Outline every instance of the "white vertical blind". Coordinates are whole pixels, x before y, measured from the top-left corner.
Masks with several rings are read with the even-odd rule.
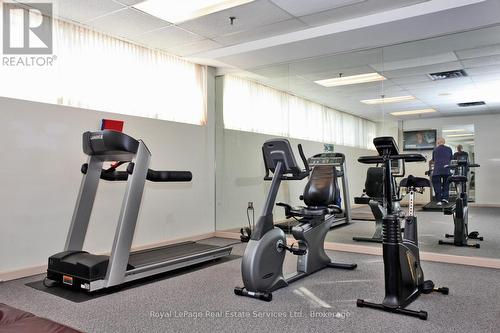
[[[56,58],[53,66],[0,66],[0,92],[1,96],[98,110],[193,124],[204,124],[206,120],[206,67],[188,62],[175,56],[120,40],[113,37],[62,21],[53,19],[54,54]],[[13,20],[19,24],[21,20]]]
[[[290,137],[362,148],[373,149],[373,139],[376,134],[376,124],[371,121],[333,109],[287,93],[238,77],[226,75],[224,79],[223,106],[224,127],[230,129]]]

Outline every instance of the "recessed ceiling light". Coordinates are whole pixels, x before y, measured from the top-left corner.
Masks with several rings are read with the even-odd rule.
[[[449,96],[453,94],[446,92],[444,93],[439,93],[438,96]]]
[[[321,80],[313,81],[316,83],[323,86],[328,87],[348,85],[365,83],[386,80],[385,77],[377,73],[369,73],[365,74],[356,75],[348,76],[340,76],[340,77]]]
[[[472,133],[468,134],[453,134],[447,135],[445,136],[449,138],[452,137],[465,137],[474,136],[474,134]]]
[[[392,112],[391,115],[396,116],[413,115],[417,114],[432,113],[437,111],[434,109],[420,109],[418,110],[410,110],[406,111]]]
[[[373,105],[376,104],[384,104],[402,102],[412,100],[416,99],[414,98],[416,97],[409,95],[404,96],[390,97],[385,97],[377,99],[375,99],[361,100],[361,103]]]
[[[132,6],[133,7],[144,12],[161,19],[175,24],[213,13],[244,4],[254,1],[255,0],[182,0],[147,0]]]
[[[441,131],[445,133],[460,132],[464,132],[468,130],[465,129],[445,129]]]

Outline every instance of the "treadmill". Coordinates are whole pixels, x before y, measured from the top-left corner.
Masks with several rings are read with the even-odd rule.
[[[109,130],[94,132],[84,132],[83,137],[83,152],[88,155],[88,162],[82,165],[81,171],[84,174],[63,252],[52,255],[48,260],[47,279],[55,281],[65,287],[91,292],[123,284],[128,282],[177,269],[209,261],[230,255],[232,246],[217,246],[193,242],[184,242],[131,252],[131,247],[146,180],[156,182],[182,182],[191,181],[192,175],[190,171],[158,171],[149,169],[151,154],[144,142],[120,132]],[[126,181],[127,185],[119,217],[110,255],[95,255],[82,250],[100,178],[109,181]],[[103,169],[103,162],[114,162],[109,168]],[[126,171],[117,171],[118,167],[128,164]]]
[[[438,205],[438,201],[435,196],[435,193],[432,180],[433,166],[429,161],[429,170],[424,173],[429,177],[431,186],[429,191],[430,195],[430,201],[422,207],[422,211],[437,211],[441,212],[444,209],[451,209],[453,206],[457,196],[456,193],[456,189],[451,186],[455,184],[450,184],[449,199],[449,203],[447,204]]]
[[[336,214],[334,216],[334,220],[330,229],[351,223],[351,209],[347,176],[345,155],[341,153],[325,152],[313,156],[308,159],[308,163],[311,169],[318,165],[335,167],[336,183],[339,184],[338,179],[341,179],[342,190],[342,194],[341,198],[342,202],[342,213]],[[299,224],[298,220],[292,219],[275,223],[275,226],[281,229],[286,233],[291,233],[293,228]]]

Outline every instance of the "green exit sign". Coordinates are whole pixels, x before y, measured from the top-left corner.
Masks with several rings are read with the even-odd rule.
[[[334,152],[334,145],[332,144],[324,144],[324,152]]]

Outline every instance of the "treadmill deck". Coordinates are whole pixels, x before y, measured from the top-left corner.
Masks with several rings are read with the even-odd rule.
[[[135,268],[138,268],[168,261],[185,258],[185,257],[205,253],[209,251],[221,249],[221,247],[217,246],[192,242],[183,242],[154,248],[131,252],[129,258],[129,264]]]

